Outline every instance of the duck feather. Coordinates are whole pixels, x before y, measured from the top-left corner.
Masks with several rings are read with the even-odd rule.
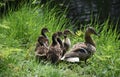
[[[85,61],[86,64],[86,60],[92,56],[96,50],[95,44],[90,36],[91,34],[95,34],[96,35],[97,34],[93,28],[89,27],[86,29],[85,36],[85,42],[79,43],[78,43],[74,45],[73,46],[68,53],[67,53],[63,56],[64,57],[60,59],[63,60],[70,61],[71,60],[71,62]],[[75,57],[79,58],[79,60],[75,59],[71,59],[74,58],[77,58]],[[87,38],[88,37],[90,38]],[[76,61],[73,61],[74,60]]]

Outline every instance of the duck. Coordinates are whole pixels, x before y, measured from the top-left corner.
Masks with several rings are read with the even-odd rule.
[[[45,27],[41,29],[41,36],[45,37],[47,40],[47,41],[43,42],[47,45],[45,46],[49,46],[49,40],[46,34],[45,33],[49,32],[48,28],[45,28]],[[36,44],[35,52],[40,45],[40,43],[38,41]],[[40,40],[39,36],[38,39]]]
[[[78,43],[73,45],[73,46],[68,53],[67,53],[60,59],[63,60],[70,62],[77,62],[84,61],[86,65],[87,61],[87,59],[89,59],[96,51],[96,46],[92,38],[91,37],[92,34],[99,36],[99,35],[95,30],[93,27],[88,27],[86,30],[84,39],[86,40],[83,42]]]
[[[52,42],[50,46],[49,47],[48,53],[46,54],[47,58],[51,63],[55,64],[56,63],[61,59],[62,51],[61,47],[58,41],[57,42],[58,34],[59,33],[53,33],[52,38]]]
[[[70,34],[74,35],[73,34],[70,30],[66,29],[65,29],[63,33],[64,34],[64,38],[62,42],[63,42],[64,50],[63,51],[63,55],[68,51],[71,46],[71,42],[69,38],[67,36]]]
[[[43,36],[39,36],[38,40],[39,46],[39,48],[38,46],[35,53],[36,59],[37,60],[39,61],[41,59],[46,59],[46,52],[47,54],[49,47],[44,43],[48,41],[48,39]]]
[[[64,46],[62,41],[60,37],[64,36],[62,35],[64,34],[60,31],[59,31],[57,32],[56,32],[58,36],[57,39],[57,40],[60,45],[61,49],[64,49]]]

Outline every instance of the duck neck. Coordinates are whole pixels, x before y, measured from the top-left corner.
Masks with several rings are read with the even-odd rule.
[[[64,35],[65,40],[67,37],[67,35]]]
[[[47,37],[44,31],[42,31],[41,33],[46,39]]]
[[[45,45],[41,42],[38,43],[42,46]]]
[[[57,40],[59,43],[62,49],[63,45],[62,40],[59,38],[57,38]]]
[[[90,35],[91,34],[85,33],[85,43],[88,43],[93,45],[94,47],[95,45],[95,44]]]
[[[52,38],[52,44],[53,46],[57,44],[57,41],[55,37],[53,35]]]

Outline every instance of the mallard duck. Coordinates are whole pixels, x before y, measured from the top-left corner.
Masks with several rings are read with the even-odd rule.
[[[46,42],[49,40],[43,36],[40,36],[38,39],[38,43],[40,44],[37,48],[35,53],[36,59],[37,60],[42,59],[46,59],[46,53],[48,52],[48,48],[45,43]]]
[[[49,45],[49,41],[48,38],[45,33],[50,31],[46,28],[42,28],[41,32],[41,36],[45,37],[48,41],[43,42],[46,44],[47,47]],[[35,50],[36,52],[37,48],[41,45],[39,44],[41,43],[37,42]],[[38,39],[40,40],[39,37]]]
[[[49,48],[47,55],[47,59],[51,61],[51,63],[55,63],[59,61],[61,57],[62,51],[61,47],[58,41],[57,42],[58,34],[59,33],[54,33],[52,36],[52,43]]]
[[[64,47],[63,56],[66,52],[67,51],[68,51],[71,45],[71,41],[70,40],[67,36],[70,34],[73,34],[70,30],[66,29],[66,31],[65,29],[63,33],[64,35],[63,43]]]
[[[59,31],[57,32],[56,32],[58,36],[57,39],[57,40],[60,45],[60,46],[62,50],[64,46],[62,41],[60,37],[64,36],[62,35],[64,34],[60,31]]]
[[[89,27],[86,29],[85,36],[85,42],[81,43],[78,43],[74,45],[73,46],[68,53],[65,54],[61,59],[61,60],[65,60],[69,62],[74,62],[85,61],[85,65],[87,60],[87,59],[91,57],[94,53],[96,51],[96,47],[94,42],[93,41],[91,37],[91,34],[98,35],[94,29],[93,27]]]

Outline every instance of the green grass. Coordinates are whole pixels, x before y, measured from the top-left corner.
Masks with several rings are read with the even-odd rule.
[[[91,57],[88,61],[88,65],[85,65],[84,62],[78,63],[80,64],[61,62],[56,65],[51,64],[48,62],[44,62],[38,63],[35,61],[34,52],[35,45],[37,38],[40,34],[40,32],[41,28],[46,27],[51,31],[51,32],[47,34],[50,40],[51,36],[55,31],[64,30],[64,26],[61,30],[61,26],[71,25],[67,23],[67,19],[65,18],[63,13],[61,13],[59,9],[55,8],[54,8],[50,10],[46,5],[44,9],[41,5],[41,7],[33,7],[29,5],[25,4],[27,5],[23,5],[23,7],[17,11],[13,12],[10,11],[8,15],[1,19],[0,20],[0,70],[0,77],[119,77],[120,75],[120,66],[119,68],[120,62],[120,40],[117,40],[118,35],[115,29],[113,32],[108,24],[108,21],[106,21],[102,24],[104,25],[103,29],[100,33],[101,36],[99,38],[95,36],[92,37],[95,41],[97,45],[97,50],[94,56]],[[70,37],[72,44],[72,45],[78,42],[80,42],[84,41],[83,37],[84,35],[78,31],[78,35],[77,35],[73,38],[74,37]],[[95,25],[94,25],[97,31],[101,30],[96,26],[100,26],[97,24]],[[110,28],[108,31],[106,28]]]

